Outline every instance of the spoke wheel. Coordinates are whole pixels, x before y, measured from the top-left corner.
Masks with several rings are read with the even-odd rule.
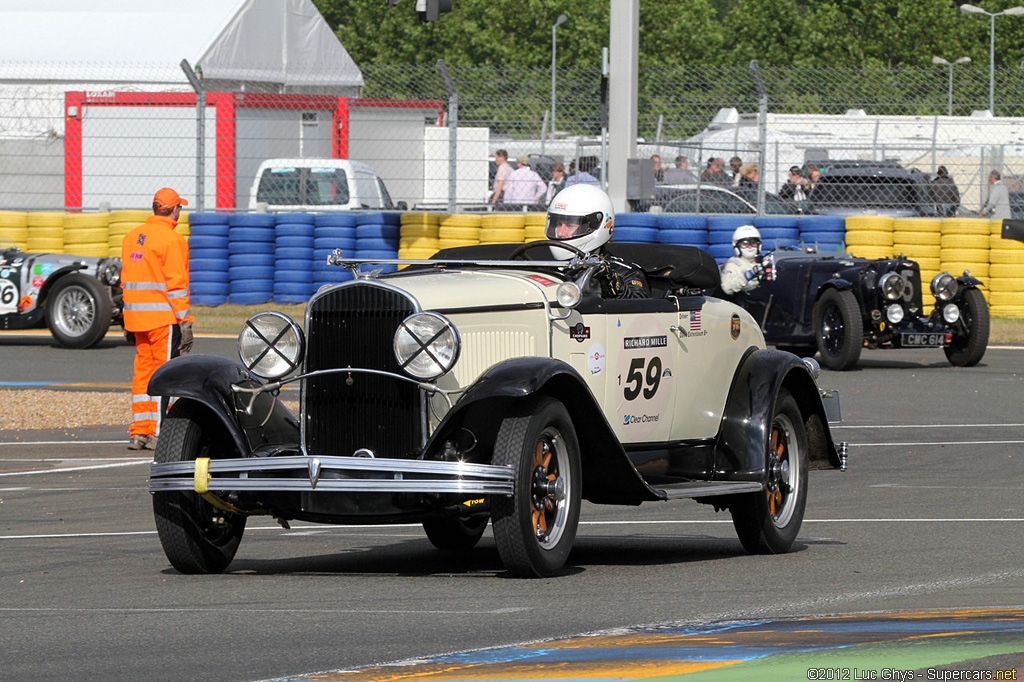
[[[231,562],[236,552],[245,528],[247,517],[216,509],[195,492],[154,492],[153,499],[154,513],[159,539],[167,557],[176,570],[186,574],[210,574],[223,572]],[[163,422],[154,459],[157,463],[193,461],[198,457],[210,456],[212,442],[211,435],[200,422],[194,409],[179,409]]]
[[[947,358],[952,365],[966,367],[976,365],[985,354],[990,330],[990,319],[988,306],[982,293],[976,289],[969,289],[964,292],[960,305],[960,319],[956,324],[951,343],[943,349]]]
[[[492,496],[491,505],[495,540],[504,565],[514,575],[521,577],[548,577],[561,570],[569,556],[577,529],[581,495],[579,448],[570,418],[561,403],[549,398],[538,398],[519,405],[514,415],[503,420],[496,441],[493,462],[513,467],[515,491],[512,496]]]
[[[105,335],[110,325],[112,317],[112,304],[109,295],[102,285],[95,279],[78,273],[73,273],[62,277],[54,286],[47,299],[47,320],[49,329],[56,340],[62,345],[74,348],[86,348],[96,345]]]
[[[770,429],[765,458],[765,488],[760,492],[737,496],[730,508],[735,528],[743,546],[748,552],[766,554],[788,552],[795,540],[803,519],[807,494],[808,466],[807,439],[799,409],[791,395],[783,389],[778,398]]]
[[[842,371],[854,367],[858,361],[863,343],[863,325],[857,300],[852,292],[830,289],[824,293],[814,307],[812,322],[818,350],[821,356],[821,365],[828,369]]]

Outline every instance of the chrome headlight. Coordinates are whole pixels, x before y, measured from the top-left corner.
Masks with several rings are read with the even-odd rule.
[[[287,315],[275,312],[261,312],[249,319],[244,325],[238,336],[239,354],[242,363],[256,375],[269,380],[277,380],[297,369],[301,364],[304,352],[304,335],[299,325]]]
[[[399,364],[405,372],[419,379],[435,379],[451,371],[458,359],[461,345],[461,340],[454,325],[445,316],[432,312],[420,312],[409,316],[401,323],[394,337],[394,352]]]
[[[892,304],[887,307],[886,312],[886,318],[890,324],[897,324],[903,320],[904,316],[904,311],[901,305],[897,304]]]
[[[906,284],[902,276],[894,272],[889,272],[882,275],[879,281],[879,287],[884,298],[891,301],[897,300],[903,296]]]
[[[930,286],[932,294],[940,301],[951,301],[957,294],[959,285],[954,277],[948,273],[944,272],[935,276],[932,280]]]
[[[943,309],[943,318],[947,324],[952,324],[960,319],[960,310],[958,306],[952,303],[947,303]]]
[[[121,265],[119,260],[115,260],[106,263],[99,269],[98,276],[101,282],[110,286],[115,287],[119,285],[121,276]]]
[[[582,301],[582,291],[579,285],[574,282],[564,282],[557,287],[556,294],[558,303],[564,308],[570,309],[576,307]]]

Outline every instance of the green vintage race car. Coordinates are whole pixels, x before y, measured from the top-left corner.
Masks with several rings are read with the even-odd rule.
[[[718,284],[718,267],[708,254],[688,246],[609,244],[609,253],[641,265],[652,284],[652,299],[605,299],[590,286],[608,267],[603,257],[578,253],[571,261],[550,260],[549,242],[451,248],[391,274],[358,272],[354,281],[322,288],[308,303],[303,324],[277,312],[260,313],[248,321],[238,337],[241,364],[203,354],[176,358],[157,370],[148,393],[176,397],[162,429],[149,482],[160,540],[171,565],[185,573],[223,572],[233,559],[249,515],[270,514],[285,524],[293,520],[341,524],[421,523],[431,543],[444,550],[472,548],[490,523],[502,562],[513,576],[536,577],[557,574],[569,559],[583,501],[623,505],[690,498],[730,512],[740,541],[750,553],[788,552],[802,524],[811,468],[846,468],[845,444],[834,444],[828,424],[839,417],[838,394],[818,389],[815,361],[767,348],[756,322],[740,307],[702,293]],[[276,396],[288,383],[301,387],[300,413],[294,416]],[[335,254],[334,264],[356,270],[368,263]]]
[[[122,324],[122,310],[120,282],[121,263],[119,258],[101,258],[49,253],[26,253],[15,247],[0,245],[0,329],[28,329],[46,326],[59,344],[71,348],[90,348],[100,343],[112,324]]]

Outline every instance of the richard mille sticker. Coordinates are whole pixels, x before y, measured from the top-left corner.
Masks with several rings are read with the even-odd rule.
[[[667,347],[667,335],[661,336],[626,337],[623,341],[624,345],[624,349],[628,350],[633,349]]]
[[[595,343],[590,346],[587,353],[587,366],[591,375],[596,375],[600,374],[605,370],[606,364],[606,352],[601,344]]]
[[[741,329],[741,323],[740,319],[738,315],[734,313],[731,318],[731,326],[730,330],[732,339],[736,339],[739,337]]]
[[[578,322],[569,328],[569,337],[580,343],[582,343],[591,337],[591,328],[586,326],[582,322]]]

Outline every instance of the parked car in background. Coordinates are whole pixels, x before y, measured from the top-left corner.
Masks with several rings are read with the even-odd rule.
[[[806,213],[845,216],[850,215],[873,214],[902,217],[936,216],[936,209],[930,198],[927,182],[920,172],[903,168],[896,164],[880,162],[834,162],[821,176],[807,198]]]
[[[254,210],[262,206],[271,211],[333,211],[371,209],[382,210],[405,209],[404,202],[393,203],[383,180],[369,164],[345,159],[298,159],[280,158],[266,160],[260,164],[250,192],[249,209]]]
[[[352,281],[320,289],[308,303],[303,324],[279,312],[261,312],[247,322],[239,338],[240,364],[217,356],[191,355],[171,360],[155,373],[148,393],[178,396],[163,425],[150,480],[158,537],[172,566],[185,573],[221,573],[232,560],[250,514],[333,524],[421,523],[429,540],[441,550],[468,550],[476,545],[490,521],[501,561],[512,576],[542,577],[558,574],[572,550],[583,501],[630,506],[687,497],[729,512],[743,548],[752,553],[781,553],[791,549],[804,515],[810,468],[845,468],[845,445],[832,442],[828,422],[838,419],[838,395],[817,388],[817,363],[766,347],[760,330],[743,308],[702,293],[719,282],[718,268],[709,254],[692,247],[657,244],[608,244],[609,253],[643,267],[653,287],[651,299],[605,299],[596,285],[609,266],[604,257],[577,252],[571,260],[552,260],[549,241],[453,248],[391,274],[361,273]],[[278,398],[281,385],[301,385],[301,413],[293,415]],[[364,261],[342,258],[338,251],[331,262],[356,270]]]
[[[918,263],[905,258],[871,260],[834,252],[815,253],[802,250],[776,250],[764,256],[766,276],[754,291],[726,296],[757,319],[769,344],[808,357],[818,353],[822,367],[835,370],[851,370],[858,362],[862,348],[942,348],[949,362],[956,366],[974,366],[984,357],[989,334],[989,310],[977,278],[940,272],[929,284],[922,283]]]
[[[757,193],[711,184],[673,185],[662,184],[655,186],[655,198],[636,202],[635,212],[649,212],[653,206],[660,206],[664,213],[741,214],[753,215],[757,213]],[[787,215],[804,213],[803,209],[795,202],[781,198],[777,194],[765,192],[765,213],[771,215]]]
[[[17,248],[0,245],[0,329],[22,329],[48,327],[54,339],[61,345],[72,348],[88,348],[100,343],[112,324],[122,325],[122,293],[120,287],[121,262],[119,258],[103,258],[47,253],[26,253]]]

